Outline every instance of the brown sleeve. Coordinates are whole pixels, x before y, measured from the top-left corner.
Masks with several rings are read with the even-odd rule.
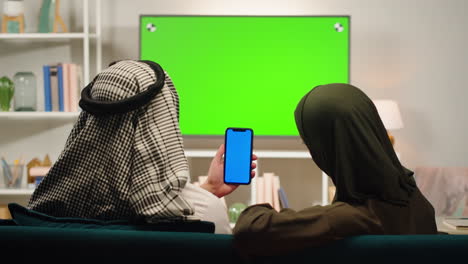
[[[355,209],[351,206],[343,203],[334,203],[333,205],[325,206],[314,206],[297,212],[290,209],[284,209],[279,212],[276,211],[268,204],[253,205],[244,210],[240,216],[233,231],[235,247],[244,255],[260,256],[284,254],[310,247],[322,245],[349,235],[364,234],[372,233],[378,223],[364,215],[360,211]],[[333,227],[333,222],[343,226],[341,227]]]

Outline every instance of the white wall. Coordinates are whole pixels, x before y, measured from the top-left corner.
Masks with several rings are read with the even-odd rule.
[[[351,83],[363,89],[372,99],[394,99],[400,104],[405,128],[395,132],[396,146],[404,163],[410,168],[422,165],[453,166],[467,166],[468,144],[464,137],[468,128],[468,117],[465,105],[468,92],[465,86],[468,80],[468,34],[466,28],[468,17],[464,14],[468,8],[468,1],[464,0],[314,0],[239,0],[235,1],[203,0],[194,1],[184,0],[159,1],[149,0],[104,0],[102,17],[103,27],[103,66],[116,59],[138,58],[138,19],[140,14],[162,14],[251,15],[351,15]],[[81,60],[81,43],[77,41],[27,45],[1,41],[0,46],[0,75],[12,75],[16,70],[15,65],[42,65],[45,59],[56,61],[64,57]],[[256,138],[256,149],[305,149],[297,138]],[[81,30],[81,7],[78,1],[64,0],[62,11],[66,23],[74,30]],[[189,147],[216,147],[223,142],[221,138],[198,137],[194,138],[186,137],[185,144]],[[29,4],[27,13],[37,16],[39,1],[25,1]],[[63,138],[56,141],[65,140],[70,126],[63,126]],[[34,29],[35,21],[30,19],[29,27]],[[3,135],[4,128],[0,126]]]
[[[466,86],[468,79],[468,34],[466,28],[468,17],[465,13],[468,8],[468,1],[464,0],[335,0],[292,0],[286,1],[254,0],[221,1],[215,0],[131,1],[117,0],[104,8],[103,20],[104,26],[105,63],[121,58],[138,58],[138,14],[191,14],[228,15],[351,15],[351,83],[363,89],[372,99],[395,99],[400,105],[405,127],[392,133],[396,136],[396,148],[400,153],[403,161],[410,168],[421,165],[454,166],[468,166],[468,144],[464,137],[468,128],[468,119],[465,103],[468,93]],[[293,147],[302,148],[295,140],[285,140],[267,139],[257,141],[257,147],[266,147],[274,144],[284,148]],[[188,145],[198,145],[200,141],[185,140]],[[209,139],[201,143],[217,144]]]

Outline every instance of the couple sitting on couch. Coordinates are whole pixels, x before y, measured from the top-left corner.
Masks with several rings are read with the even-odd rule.
[[[226,210],[220,198],[233,192],[238,186],[225,184],[223,180],[223,163],[224,145],[220,146],[210,166],[206,182],[198,187],[189,183],[189,169],[178,124],[178,95],[170,78],[158,64],[150,61],[136,61],[126,60],[114,63],[101,73],[83,90],[80,105],[83,109],[66,142],[63,152],[32,195],[28,208],[54,217],[76,217],[101,220],[126,220],[132,222],[157,223],[163,221],[179,221],[201,220],[215,223],[215,233],[231,233]],[[242,212],[233,230],[235,246],[245,255],[269,255],[286,253],[356,235],[371,234],[437,234],[433,207],[420,192],[413,177],[413,172],[401,166],[373,102],[359,89],[349,84],[326,84],[315,87],[300,100],[294,114],[298,130],[318,167],[330,176],[336,188],[336,194],[331,206],[315,206],[298,211],[287,209],[277,212],[268,204],[251,205]]]

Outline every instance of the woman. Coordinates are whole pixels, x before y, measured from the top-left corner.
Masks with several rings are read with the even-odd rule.
[[[75,217],[105,220],[127,220],[133,222],[156,222],[164,220],[178,220],[199,219],[215,223],[215,233],[231,233],[226,208],[220,198],[234,191],[238,186],[223,184],[223,167],[222,156],[224,152],[224,145],[220,146],[211,164],[206,182],[199,187],[190,184],[189,168],[183,149],[183,144],[178,122],[179,109],[177,92],[171,80],[158,64],[150,61],[135,61],[128,60],[115,63],[99,74],[82,92],[80,106],[83,110],[70,134],[63,151],[47,175],[33,193],[28,208],[57,217]]]
[[[235,238],[235,245],[243,253],[249,255],[265,255],[284,254],[309,247],[322,245],[349,236],[368,234],[437,234],[433,207],[421,193],[416,185],[412,172],[401,165],[395,153],[383,124],[373,103],[360,89],[348,84],[329,84],[316,87],[301,99],[295,111],[296,124],[302,139],[307,146],[315,163],[330,177],[336,187],[336,195],[331,205],[310,207],[300,211],[284,209],[277,213],[269,204],[252,205],[242,212],[233,231]]]

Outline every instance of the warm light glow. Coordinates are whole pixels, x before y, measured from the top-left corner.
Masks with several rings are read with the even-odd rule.
[[[389,130],[394,130],[403,128],[403,123],[397,102],[390,100],[372,100],[375,105],[378,111],[379,115],[383,122],[386,129]]]

